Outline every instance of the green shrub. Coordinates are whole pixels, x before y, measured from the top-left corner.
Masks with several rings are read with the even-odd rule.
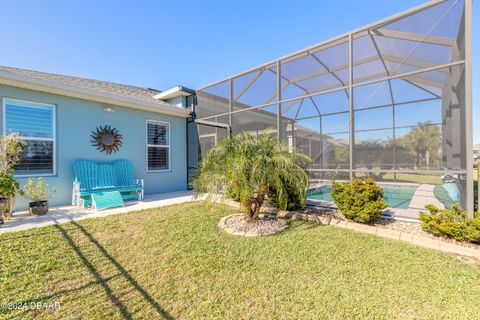
[[[7,173],[3,172],[0,171],[0,197],[5,197],[7,198],[14,197],[17,191],[21,191],[19,189],[19,183],[16,181],[11,173]]]
[[[19,138],[19,133],[11,133],[7,135],[0,136],[0,172],[5,173],[9,173],[13,172],[15,166],[20,162],[20,158],[24,151],[27,145],[27,143]]]
[[[422,228],[436,235],[455,239],[459,241],[467,241],[469,242],[480,243],[480,218],[468,218],[467,212],[460,209],[458,205],[453,205],[451,209],[440,209],[433,205],[426,205],[425,207],[429,212],[420,212],[420,219]]]
[[[369,179],[363,180],[355,179],[351,182],[339,183],[334,182],[331,195],[338,209],[348,218],[356,222],[367,223],[377,220],[381,215],[382,211],[386,208],[387,204],[383,198],[383,189],[377,185],[373,179]]]

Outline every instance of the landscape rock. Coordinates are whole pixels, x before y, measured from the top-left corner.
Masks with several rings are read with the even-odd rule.
[[[288,223],[284,220],[278,219],[274,216],[267,214],[260,214],[258,222],[252,223],[246,220],[244,215],[240,214],[235,214],[233,215],[227,216],[221,219],[218,226],[221,230],[229,234],[248,237],[265,236],[274,234],[280,232],[284,230],[288,227]]]

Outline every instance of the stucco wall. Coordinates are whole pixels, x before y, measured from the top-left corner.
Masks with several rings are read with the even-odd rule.
[[[46,181],[56,190],[54,197],[50,200],[51,206],[69,204],[71,200],[73,176],[73,164],[76,160],[85,159],[100,161],[111,161],[121,159],[127,159],[133,163],[136,177],[141,177],[145,179],[145,193],[149,194],[185,190],[187,185],[186,150],[186,120],[183,118],[104,104],[73,98],[0,85],[0,98],[13,98],[56,105],[56,142],[57,160],[55,176],[46,177]],[[171,155],[170,172],[146,172],[146,119],[170,122],[170,131]],[[90,133],[98,126],[106,124],[118,129],[123,136],[123,145],[117,153],[108,155],[92,147],[90,141]],[[25,209],[27,201],[21,197],[17,197],[16,209]],[[110,107],[114,109],[114,113],[103,112],[104,107]],[[25,184],[26,178],[18,178],[21,185]]]

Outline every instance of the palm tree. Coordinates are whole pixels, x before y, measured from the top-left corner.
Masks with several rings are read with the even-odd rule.
[[[428,168],[433,160],[441,160],[440,149],[441,132],[439,127],[430,123],[432,122],[420,122],[410,133],[398,139],[399,145],[407,149],[415,158],[416,166],[418,169],[423,159]]]
[[[211,148],[202,162],[199,173],[192,183],[197,193],[204,192],[211,194],[216,194],[220,193],[232,195],[239,200],[249,222],[254,222],[258,220],[260,209],[269,191],[273,189],[278,204],[283,206],[289,201],[288,192],[293,188],[305,196],[309,185],[309,177],[304,168],[304,164],[311,161],[308,157],[296,151],[289,152],[289,146],[268,133],[257,136],[246,132],[226,138],[217,145]]]

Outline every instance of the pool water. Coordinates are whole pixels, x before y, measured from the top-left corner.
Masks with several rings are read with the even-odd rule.
[[[384,194],[384,198],[390,208],[399,208],[406,209],[409,205],[412,198],[415,192],[414,188],[390,187],[383,187]]]
[[[309,189],[307,193],[307,199],[321,200],[324,201],[334,201],[331,197],[330,193],[332,190],[332,186],[330,185],[326,185],[318,188],[313,189]]]
[[[393,208],[401,208],[403,209],[408,208],[410,202],[415,192],[415,188],[395,187],[383,187],[384,197],[387,203],[388,207]],[[309,199],[327,201],[333,201],[329,193],[332,191],[332,185],[326,185],[314,189],[310,189],[307,194],[307,198]]]

